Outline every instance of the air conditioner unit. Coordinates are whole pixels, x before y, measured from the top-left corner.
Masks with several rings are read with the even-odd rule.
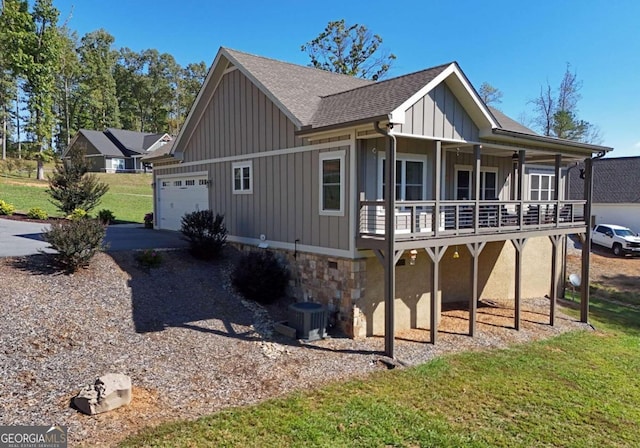
[[[311,341],[321,339],[326,337],[327,316],[327,310],[322,304],[309,302],[292,303],[289,307],[289,315],[288,326],[296,329],[296,338],[303,339]]]

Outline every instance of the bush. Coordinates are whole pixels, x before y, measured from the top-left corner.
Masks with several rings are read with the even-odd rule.
[[[43,240],[50,244],[52,248],[59,253],[55,255],[57,262],[69,272],[74,272],[80,268],[88,265],[92,257],[98,252],[103,249],[103,243],[106,232],[105,227],[98,220],[92,219],[77,219],[79,220],[62,221],[54,222],[51,226],[50,230],[43,234]]]
[[[115,216],[112,211],[111,211],[107,209],[103,209],[98,212],[97,217],[100,222],[104,225],[107,225],[114,221],[115,221]]]
[[[29,209],[27,213],[27,217],[31,219],[45,220],[48,219],[48,213],[40,208],[34,207],[30,209]]]
[[[186,214],[182,217],[181,224],[181,231],[184,236],[190,243],[190,250],[193,256],[200,259],[212,259],[219,256],[226,242],[227,230],[223,222],[225,216],[216,214],[209,210],[203,210]]]
[[[70,214],[66,216],[66,219],[73,221],[84,219],[89,217],[86,211],[82,209],[78,208],[75,208]]]
[[[2,200],[0,200],[0,215],[12,215],[15,211],[15,207],[11,204],[8,203]]]
[[[284,295],[290,278],[290,273],[288,268],[285,263],[280,261],[272,251],[253,251],[244,253],[238,261],[232,273],[231,280],[235,289],[247,299],[266,304],[271,303],[278,299]]]
[[[149,249],[151,250],[146,250],[139,252],[136,256],[137,261],[144,267],[149,268],[154,268],[159,267],[162,263],[162,255],[158,251],[154,249]]]

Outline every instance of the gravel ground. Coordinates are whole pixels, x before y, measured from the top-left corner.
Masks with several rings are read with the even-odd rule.
[[[98,254],[89,268],[73,275],[61,275],[50,269],[46,255],[0,260],[0,276],[3,285],[0,295],[0,355],[0,425],[67,425],[71,446],[110,446],[141,427],[175,419],[192,419],[226,407],[251,404],[295,390],[299,390],[387,368],[383,358],[384,338],[353,340],[337,337],[306,344],[272,335],[272,322],[264,308],[240,300],[229,288],[227,263],[199,263],[181,251],[166,252],[161,268],[141,270],[131,253]],[[454,309],[444,310],[436,346],[424,343],[429,333],[418,329],[401,333],[396,343],[397,359],[404,365],[413,365],[450,352],[505,347],[513,343],[548,337],[573,329],[589,328],[561,314],[555,327],[548,326],[548,299],[524,301],[521,332],[513,331],[513,304],[497,303],[479,308],[477,338],[466,337],[468,312]],[[108,372],[128,374],[133,380],[133,401],[129,406],[98,416],[85,416],[70,407],[70,401],[83,385]]]

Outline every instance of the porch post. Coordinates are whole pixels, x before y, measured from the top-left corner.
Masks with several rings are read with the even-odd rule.
[[[438,309],[437,305],[438,301],[439,279],[439,264],[448,246],[437,246],[435,247],[430,247],[424,248],[432,260],[431,280],[430,315],[430,339],[432,344],[435,344],[437,339],[437,319]]]
[[[550,325],[553,326],[555,325],[555,318],[557,295],[557,289],[558,281],[557,283],[558,271],[558,249],[559,243],[562,239],[562,235],[550,235],[549,237],[552,243],[552,259],[551,274],[550,297]]]
[[[481,197],[480,193],[481,179],[481,145],[474,145],[474,157],[475,161],[474,166],[474,197],[475,201],[474,208],[474,224],[475,232],[477,235],[479,229],[480,205],[480,201]]]
[[[591,158],[587,158],[584,162],[585,169],[584,188],[584,196],[586,201],[584,209],[584,217],[586,224],[585,240],[583,245],[582,252],[581,293],[581,309],[580,318],[581,322],[588,322],[589,304],[590,297],[589,294],[589,287],[590,279],[589,275],[590,269],[591,235],[592,231],[591,226],[592,195],[593,167]]]
[[[522,229],[524,225],[524,202],[523,204],[524,196],[524,170],[526,150],[520,150],[518,154],[518,187],[517,185],[518,196],[517,198],[520,203],[519,208],[519,228]]]
[[[554,192],[553,199],[555,202],[555,208],[554,221],[556,228],[559,224],[560,210],[560,203],[559,201],[560,197],[559,193],[560,183],[562,156],[561,154],[556,154],[555,159],[555,171]]]
[[[434,236],[438,238],[440,231],[440,210],[441,192],[442,160],[442,150],[441,141],[435,141],[435,156],[434,179],[433,184],[435,199],[435,204],[432,221]]]
[[[486,244],[486,242],[474,242],[466,244],[472,258],[471,262],[472,274],[472,294],[470,298],[469,309],[469,336],[473,337],[475,334],[477,309],[477,305],[479,297],[478,284],[478,276],[479,256]]]
[[[395,283],[395,201],[396,168],[395,138],[389,135],[386,139],[386,169],[385,176],[386,180],[385,191],[385,240],[386,244],[385,263],[385,355],[394,359],[394,344],[395,340],[394,315]]]
[[[511,241],[516,251],[515,266],[515,278],[514,317],[514,328],[519,331],[520,328],[521,291],[522,273],[521,274],[522,264],[522,252],[527,239],[525,238],[518,238]]]

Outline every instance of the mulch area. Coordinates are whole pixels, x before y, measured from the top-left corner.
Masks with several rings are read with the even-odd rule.
[[[214,263],[197,262],[184,251],[164,252],[161,268],[147,270],[139,266],[132,253],[98,254],[87,269],[68,276],[53,271],[46,255],[0,260],[0,277],[4,282],[0,294],[0,332],[3,336],[0,342],[0,425],[62,424],[69,427],[70,446],[111,446],[142,427],[176,419],[193,419],[228,407],[249,405],[294,391],[318,387],[326,383],[358,377],[389,368],[383,354],[384,338],[376,337],[359,340],[334,337],[311,343],[290,340],[272,333],[272,318],[264,308],[245,302],[232,291],[229,282],[229,261]],[[548,299],[523,300],[521,331],[513,330],[513,304],[507,302],[478,307],[477,336],[468,337],[468,314],[464,306],[443,309],[436,345],[428,344],[429,331],[422,330],[398,332],[395,351],[400,365],[415,365],[449,353],[507,347],[512,344],[550,337],[565,331],[589,327],[559,313],[556,327],[548,326]],[[68,405],[81,387],[108,372],[130,375],[134,386],[132,403],[127,407],[93,417],[82,415]]]

